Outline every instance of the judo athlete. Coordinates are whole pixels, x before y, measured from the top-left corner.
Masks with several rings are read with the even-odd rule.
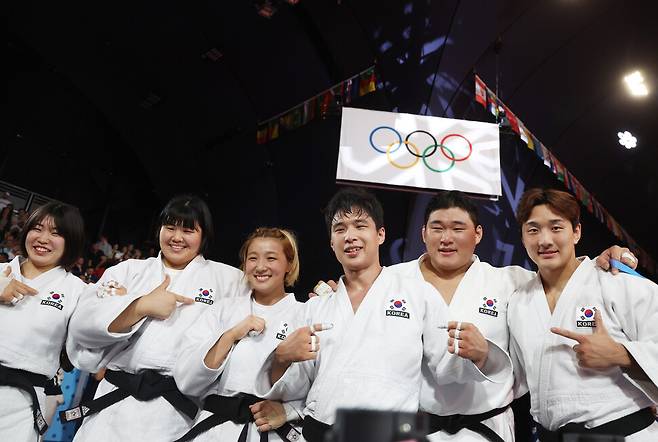
[[[362,189],[345,187],[332,198],[325,212],[325,219],[330,235],[330,244],[344,271],[335,293],[310,299],[305,306],[306,326],[289,335],[277,348],[265,368],[274,384],[267,395],[288,391],[291,396],[302,396],[308,392],[304,412],[303,435],[310,442],[321,441],[333,425],[337,408],[353,408],[413,412],[418,410],[422,359],[426,359],[427,369],[438,383],[500,382],[509,379],[511,369],[509,358],[504,351],[474,333],[463,336],[459,341],[459,348],[453,343],[452,348],[461,358],[448,358],[447,306],[431,285],[418,279],[406,278],[379,265],[379,246],[384,242],[383,209],[374,196]]]
[[[517,214],[524,245],[529,256],[538,266],[538,274],[518,290],[510,299],[507,318],[510,331],[510,344],[521,391],[529,389],[531,397],[531,413],[539,425],[539,437],[542,442],[560,441],[566,433],[623,435],[626,441],[658,441],[658,426],[650,408],[658,399],[658,286],[649,280],[629,274],[612,275],[595,266],[589,258],[576,258],[575,246],[581,238],[580,211],[578,203],[571,194],[555,190],[531,189],[522,196]]]
[[[82,255],[84,243],[84,232],[83,221],[77,208],[58,202],[50,202],[36,209],[28,219],[22,232],[21,243],[21,254],[8,263],[0,264],[0,360],[0,441],[39,441],[39,435],[46,432],[44,388],[60,367],[60,357],[66,338],[70,319],[86,286],[84,282],[66,270]]]
[[[212,218],[205,202],[194,196],[178,196],[168,202],[159,217],[159,240],[161,251],[157,257],[144,260],[127,260],[106,270],[97,286],[85,293],[71,321],[72,342],[67,343],[85,357],[71,360],[76,366],[91,372],[107,366],[105,377],[100,383],[93,401],[61,413],[62,421],[84,420],[75,437],[75,441],[173,441],[185,434],[192,427],[199,406],[179,391],[172,376],[181,341],[186,330],[197,322],[203,312],[216,308],[218,300],[229,295],[248,294],[248,290],[242,279],[242,272],[235,268],[205,259],[202,254],[207,250],[213,234]],[[114,283],[124,286],[127,293],[122,295],[114,293]]]
[[[277,401],[298,400],[293,404],[261,400],[256,395],[255,385],[257,376],[266,359],[281,341],[303,324],[303,303],[296,301],[294,294],[285,292],[285,287],[294,285],[299,275],[299,260],[296,241],[293,235],[286,230],[277,228],[258,228],[248,236],[240,251],[241,266],[251,289],[251,295],[219,300],[220,308],[207,311],[195,326],[188,329],[174,371],[176,383],[184,394],[205,399],[205,411],[201,413],[194,428],[178,441],[260,441],[264,436],[270,441],[302,441],[301,430],[292,427],[286,420],[301,421],[301,398],[275,397]],[[277,422],[267,419],[276,408]]]
[[[451,337],[474,333],[482,341],[481,333],[507,352],[508,348],[507,306],[511,295],[516,289],[532,279],[535,273],[518,266],[494,267],[478,258],[474,252],[483,235],[483,229],[478,220],[477,208],[466,195],[458,191],[443,191],[435,195],[427,205],[421,235],[427,251],[416,260],[391,266],[389,270],[432,284],[448,305],[450,321],[461,321],[460,330],[450,330]],[[498,442],[514,440],[514,417],[510,404],[514,398],[512,390],[513,380],[512,375],[502,384],[487,383],[449,384],[439,385],[429,371],[424,368],[419,407],[430,414],[430,441],[487,441]],[[599,258],[601,266],[609,267],[610,256],[620,259],[625,252],[624,260],[634,267],[637,263],[627,249],[615,246],[602,253]]]

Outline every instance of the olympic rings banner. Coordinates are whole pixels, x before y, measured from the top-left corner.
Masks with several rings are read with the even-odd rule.
[[[501,184],[499,128],[496,124],[444,118],[343,107],[336,180],[341,181],[353,181],[406,188],[458,190],[491,196],[501,194]]]

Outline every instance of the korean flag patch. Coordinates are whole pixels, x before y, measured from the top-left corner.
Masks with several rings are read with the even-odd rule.
[[[598,307],[592,306],[584,306],[577,309],[576,327],[588,328],[592,328],[596,327],[594,317]]]

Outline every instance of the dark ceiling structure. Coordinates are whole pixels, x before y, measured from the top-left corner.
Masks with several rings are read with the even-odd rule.
[[[133,2],[128,4],[78,2],[16,2],[8,6],[8,106],[0,178],[26,189],[81,206],[90,225],[110,230],[120,240],[149,236],[156,212],[171,195],[188,190],[202,195],[211,203],[220,230],[219,256],[234,262],[242,233],[257,224],[278,224],[302,218],[321,229],[319,212],[292,214],[302,199],[318,210],[335,189],[335,166],[323,151],[337,145],[339,121],[314,121],[294,134],[265,145],[255,144],[256,125],[375,63],[382,87],[358,107],[459,118],[474,118],[473,72],[477,72],[528,127],[651,255],[658,260],[658,62],[658,39],[653,2],[600,0],[488,1],[304,0],[268,2],[276,11],[268,18],[258,13],[262,1]],[[621,78],[635,69],[642,71],[651,92],[642,99],[629,97]],[[627,130],[638,138],[637,149],[626,149],[618,144],[617,132]],[[286,156],[288,142],[305,143],[307,156],[293,160]],[[297,185],[282,184],[281,177],[293,178]]]

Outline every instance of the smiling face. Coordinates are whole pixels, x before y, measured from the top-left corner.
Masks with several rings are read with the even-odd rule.
[[[51,216],[47,216],[40,222],[35,224],[28,232],[25,238],[25,248],[29,259],[35,267],[43,271],[46,271],[59,265],[61,259],[65,250],[65,239],[59,233]]]
[[[278,239],[266,237],[252,239],[249,244],[244,265],[244,271],[250,286],[254,291],[255,296],[263,295],[268,296],[284,295],[285,291],[285,279],[286,275],[290,270],[291,265],[287,260],[282,242]]]
[[[422,230],[422,238],[432,265],[436,269],[446,271],[453,271],[462,268],[466,268],[470,265],[475,248],[482,238],[482,229],[481,225],[475,226],[468,212],[460,208],[452,207],[445,209],[439,209],[432,212]]]
[[[366,269],[374,265],[379,265],[379,247],[385,240],[385,231],[383,227],[377,229],[374,221],[366,212],[353,207],[350,213],[339,212],[334,215],[331,227],[331,246],[338,260],[346,270],[357,271]]]
[[[552,211],[548,205],[543,204],[533,207],[527,220],[522,224],[522,240],[528,254],[538,267],[540,272],[549,272],[560,271],[576,259],[575,246],[581,237],[581,227],[578,223],[574,229],[571,222],[563,216]]]
[[[167,267],[175,269],[182,269],[199,254],[202,238],[202,231],[197,223],[194,228],[189,228],[178,225],[166,224],[160,227],[159,240],[164,263]]]

